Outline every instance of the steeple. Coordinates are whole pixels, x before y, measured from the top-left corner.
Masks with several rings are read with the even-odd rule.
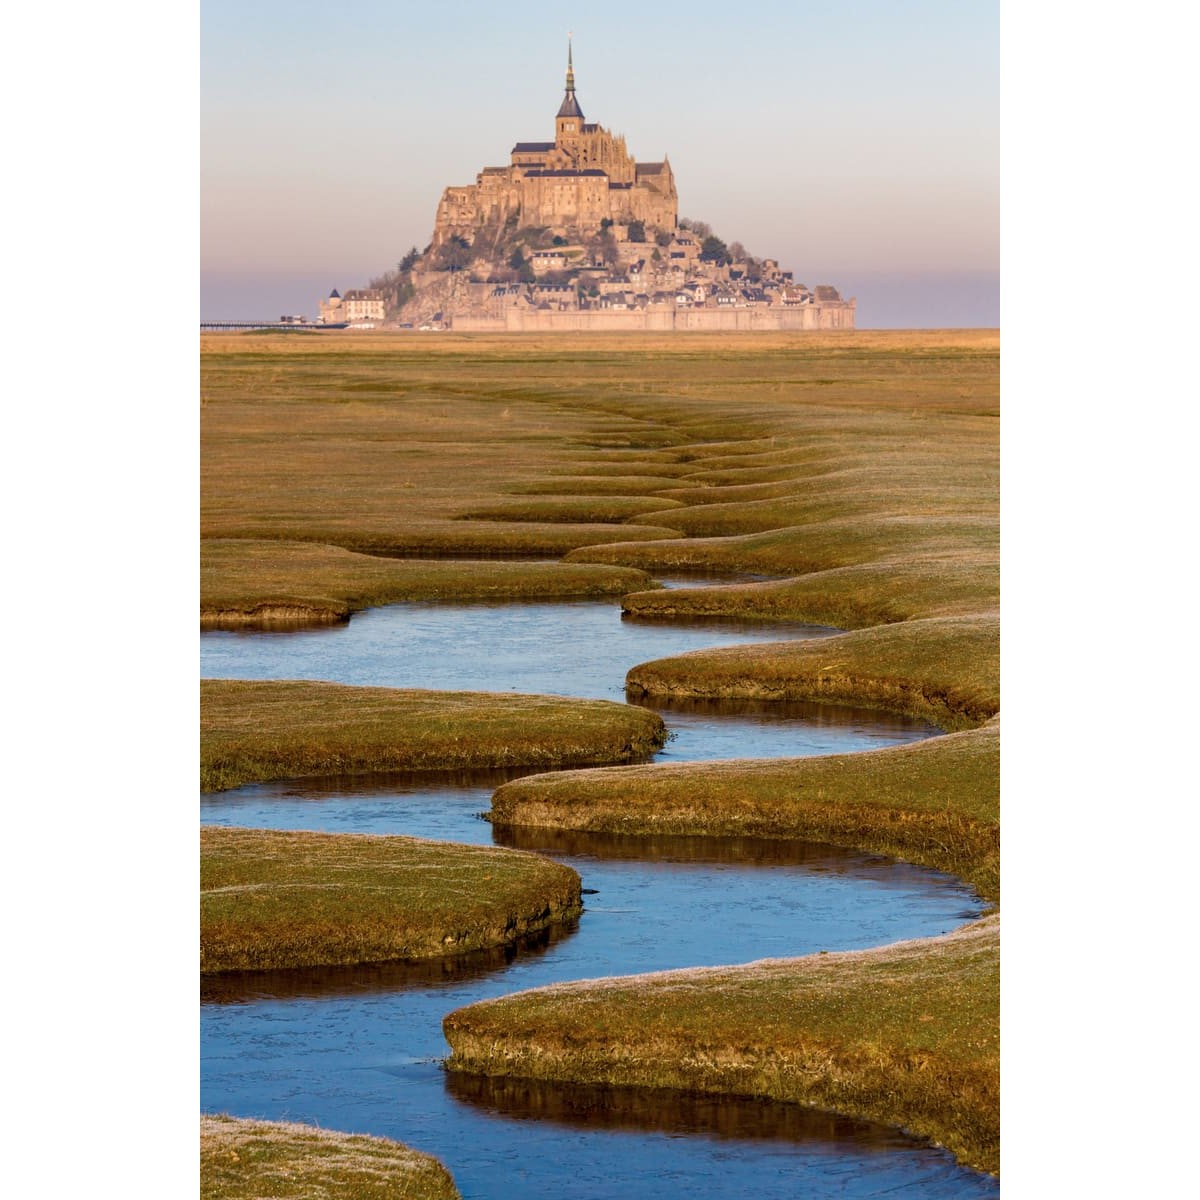
[[[566,76],[566,86],[564,98],[557,114],[557,118],[571,117],[582,121],[584,116],[575,96],[575,85],[572,54],[571,35],[568,34],[568,62]]]

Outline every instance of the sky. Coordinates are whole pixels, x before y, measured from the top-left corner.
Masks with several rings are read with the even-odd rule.
[[[587,118],[626,136],[631,153],[642,161],[671,156],[682,215],[706,221],[727,241],[740,240],[754,255],[775,257],[806,284],[831,283],[859,299],[859,326],[999,325],[999,5],[951,0],[847,0],[837,4],[695,2],[683,4],[606,3],[361,2],[344,7],[302,0],[203,0],[200,11],[201,131],[201,316],[207,319],[315,314],[318,300],[333,288],[359,287],[429,240],[442,188],[471,183],[484,165],[506,165],[513,142],[553,138],[553,117],[563,94],[567,33],[573,31],[577,94]]]

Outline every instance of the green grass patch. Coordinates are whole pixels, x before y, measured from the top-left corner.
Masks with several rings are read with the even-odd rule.
[[[208,827],[201,829],[201,973],[428,959],[501,945],[580,915],[580,880],[574,870],[528,852],[390,837]]]
[[[541,696],[358,687],[305,681],[204,680],[201,685],[201,788],[214,791],[273,779],[402,770],[452,770],[514,766],[548,767],[626,763],[646,758],[663,744],[666,734],[661,718],[646,710],[612,702]]]
[[[520,993],[451,1012],[443,1021],[452,1070],[539,1079],[687,1089],[700,1092],[748,1095],[805,1104],[904,1127],[946,1146],[970,1167],[998,1171],[998,951],[998,921],[992,917],[945,936],[852,953],[820,954],[807,958],[567,984]]]
[[[449,1172],[437,1159],[390,1140],[364,1135],[353,1135],[300,1124],[240,1119],[224,1115],[200,1116],[200,1200],[364,1200],[461,1200]]]
[[[633,569],[536,562],[403,560],[378,558],[333,546],[277,541],[219,540],[201,542],[201,626],[268,625],[274,623],[342,621],[361,609],[406,601],[581,597],[612,597],[653,584],[647,573]]]
[[[941,870],[964,879],[991,901],[999,897],[999,727],[991,723],[978,729],[872,752],[790,759],[645,765],[528,776],[503,785],[492,795],[491,820],[498,826],[536,827],[630,835],[677,835],[801,839],[864,849]]]
[[[812,642],[772,643],[700,650],[635,666],[627,673],[626,690],[633,696],[667,697],[824,700],[888,709],[926,719],[948,730],[977,726],[999,711],[999,619],[993,616],[932,618],[871,628]]]

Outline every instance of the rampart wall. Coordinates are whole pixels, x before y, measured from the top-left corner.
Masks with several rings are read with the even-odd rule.
[[[479,317],[457,316],[453,317],[453,330],[463,332],[646,331],[709,331],[833,330],[854,328],[855,301],[834,304],[806,305],[793,308],[681,309],[656,308],[630,311],[613,310],[553,311],[513,308],[500,317]]]

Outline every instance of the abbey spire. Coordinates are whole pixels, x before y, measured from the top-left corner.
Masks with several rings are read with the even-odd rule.
[[[574,118],[581,122],[585,119],[575,95],[575,85],[572,54],[571,35],[568,39],[568,62],[566,76],[566,86],[564,98],[557,114],[557,118]]]

